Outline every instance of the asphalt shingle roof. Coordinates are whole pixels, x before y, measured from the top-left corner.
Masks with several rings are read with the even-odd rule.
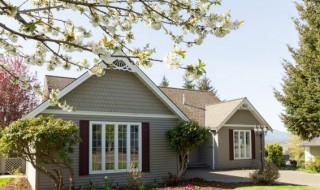
[[[179,109],[190,119],[198,122],[200,125],[205,126],[205,110],[207,105],[210,105],[215,104],[221,102],[221,100],[215,96],[210,92],[207,91],[193,90],[184,89],[167,87],[160,87],[164,94],[168,96]],[[185,104],[183,104],[183,95],[185,98]]]
[[[239,98],[241,99],[237,99],[228,101],[221,102],[216,104],[210,105],[206,107],[206,115],[209,117],[206,117],[206,119],[205,126],[209,126],[212,128],[218,128],[225,120],[241,103],[245,98]]]

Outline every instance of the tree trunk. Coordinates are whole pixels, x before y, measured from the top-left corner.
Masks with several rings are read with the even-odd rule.
[[[72,166],[68,165],[67,166],[69,174],[69,179],[70,185],[69,186],[69,190],[74,190],[74,172]]]
[[[177,178],[181,178],[181,177],[185,172],[187,168],[187,162],[189,157],[189,153],[187,151],[186,153],[182,153],[180,154],[181,160],[181,165],[178,172],[177,177]]]

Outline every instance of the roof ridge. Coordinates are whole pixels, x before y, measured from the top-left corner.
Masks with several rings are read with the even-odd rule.
[[[175,89],[180,90],[193,91],[202,92],[206,92],[212,94],[210,91],[202,90],[193,89],[189,89],[174,87],[165,87],[159,86],[157,87],[162,88]]]
[[[62,78],[76,79],[79,77],[67,77],[63,76],[49,75],[45,75],[45,77],[49,77]]]
[[[234,101],[240,100],[243,99],[247,99],[247,97],[240,97],[242,98],[238,98],[225,101],[221,101],[214,104],[209,105],[209,106],[214,105],[220,104],[227,103]]]

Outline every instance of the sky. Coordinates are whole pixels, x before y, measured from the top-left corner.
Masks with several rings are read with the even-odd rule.
[[[298,40],[298,36],[293,23],[292,18],[297,18],[298,14],[293,0],[222,0],[222,7],[218,7],[214,11],[219,12],[227,10],[231,10],[232,18],[237,19],[244,20],[244,23],[239,30],[234,31],[223,38],[217,38],[213,36],[208,37],[201,46],[196,46],[186,50],[188,54],[184,62],[188,64],[197,62],[200,57],[206,64],[207,77],[211,79],[214,87],[218,90],[218,94],[221,100],[228,100],[243,97],[247,97],[249,100],[273,128],[282,131],[286,130],[279,116],[283,109],[282,105],[274,98],[273,89],[281,90],[281,80],[283,76],[283,69],[282,65],[283,59],[291,60],[291,56],[287,49],[288,44],[297,48]],[[140,47],[147,43],[156,48],[158,53],[155,55],[162,59],[166,52],[171,50],[173,44],[170,39],[161,32],[149,29],[144,26],[140,25],[134,28],[135,38],[134,46]],[[161,81],[164,74],[168,80],[171,87],[181,87],[183,80],[182,81],[183,70],[170,70],[162,63],[154,63],[151,69],[142,68],[145,73],[158,85]],[[44,75],[48,74],[53,75],[76,77],[82,73],[74,72],[67,72],[60,69],[50,72],[43,68],[34,68],[33,66],[32,70],[37,72],[39,80],[43,81]]]

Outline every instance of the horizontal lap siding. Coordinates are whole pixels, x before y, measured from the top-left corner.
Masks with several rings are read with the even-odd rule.
[[[316,147],[310,147],[310,153],[314,156],[320,156],[320,147],[318,146],[314,146]]]
[[[214,167],[212,165],[213,152],[211,151],[213,150],[212,148],[212,144],[213,138],[212,140],[212,135],[210,132],[208,135],[208,140],[203,144],[199,147],[199,162],[202,163],[206,163],[210,168]]]
[[[249,125],[253,125],[261,123],[252,115],[252,113],[248,110],[238,110],[227,122],[226,124],[236,124]]]
[[[173,114],[145,85],[133,73],[113,70],[108,70],[105,75],[101,77],[93,76],[87,80],[63,97],[62,100],[66,100],[68,104],[76,107],[77,111],[86,111],[109,112],[134,113],[163,114]],[[61,109],[56,107],[52,107],[49,109]]]
[[[175,126],[177,119],[169,119],[147,118],[136,118],[114,117],[88,116],[77,116],[75,115],[71,116],[59,115],[55,116],[60,117],[66,120],[72,120],[78,125],[80,120],[102,121],[119,122],[150,122],[150,173],[143,173],[143,182],[152,182],[155,180],[159,182],[162,181],[162,176],[166,176],[170,172],[176,175],[178,167],[177,154],[169,149],[169,145],[166,139],[165,134],[167,130]],[[79,162],[78,156],[79,154],[79,147],[75,146],[75,151],[72,156],[74,168],[74,172],[76,176],[75,181],[76,186],[84,186],[88,185],[90,180],[97,185],[105,185],[104,176],[106,175],[113,178],[114,184],[125,184],[127,181],[128,173],[101,174],[97,174],[85,176],[78,176],[79,172],[78,170]],[[39,180],[39,184],[40,190],[45,189],[54,189],[51,181],[46,177],[40,174]],[[66,182],[69,180],[65,177],[64,181]]]
[[[255,159],[232,160],[229,159],[229,129],[238,130],[252,130],[252,128],[236,127],[222,127],[218,132],[218,140],[216,154],[216,158],[215,168],[218,169],[223,169],[244,168],[255,168],[259,167],[260,161],[260,138],[259,136],[255,136]]]

